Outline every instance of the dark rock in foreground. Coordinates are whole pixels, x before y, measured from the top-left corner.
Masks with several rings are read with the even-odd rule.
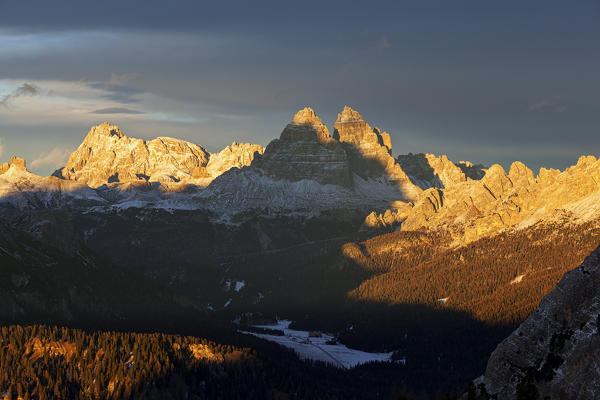
[[[542,300],[536,311],[499,345],[490,358],[484,376],[476,383],[483,383],[489,395],[500,400],[505,399],[600,399],[600,248],[597,248],[578,268],[567,273],[555,289]]]

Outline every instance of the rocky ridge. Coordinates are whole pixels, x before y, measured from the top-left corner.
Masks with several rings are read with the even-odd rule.
[[[81,181],[92,187],[98,187],[107,183],[156,182],[180,182],[184,183],[191,182],[204,186],[221,173],[233,167],[242,167],[251,163],[257,153],[262,153],[262,147],[257,145],[235,143],[216,155],[212,155],[200,146],[182,140],[166,137],[159,137],[149,141],[128,137],[117,127],[106,122],[91,129],[82,143],[71,155],[65,167],[56,171],[54,175],[63,179]]]
[[[555,289],[544,298],[534,313],[526,320],[506,339],[501,343],[491,355],[484,375],[476,382],[482,391],[482,384],[488,394],[497,400],[523,398],[597,399],[600,393],[600,248],[592,253],[579,267],[565,274]]]
[[[392,149],[390,135],[377,128],[372,128],[363,118],[361,114],[346,105],[335,122],[333,137],[341,143],[346,150],[352,171],[363,179],[383,179],[397,186],[405,199],[414,199],[421,190],[415,186],[396,160],[391,155]]]
[[[307,107],[299,111],[282,132],[279,139],[273,140],[267,147],[263,155],[246,168],[230,171],[217,178],[202,195],[208,202],[217,200],[231,209],[248,208],[260,208],[315,211],[343,207],[367,209],[382,208],[396,200],[405,201],[415,200],[422,190],[414,185],[391,156],[391,142],[389,136],[371,128],[354,109],[345,107],[338,119],[333,137],[313,110]]]
[[[581,156],[576,165],[562,171],[542,168],[537,177],[521,162],[513,163],[508,173],[499,165],[491,165],[481,180],[469,180],[453,184],[444,189],[431,188],[424,191],[402,223],[402,230],[443,229],[451,231],[459,242],[466,243],[501,232],[506,229],[527,227],[540,221],[566,217],[573,221],[580,220],[584,221],[600,213],[597,201],[600,197],[600,161],[592,156]]]
[[[54,173],[61,178],[37,176],[26,171],[25,164],[17,159],[0,165],[0,189],[2,203],[18,208],[61,207],[155,208],[174,209],[206,209],[221,213],[232,213],[254,209],[313,213],[323,209],[354,208],[368,212],[376,210],[366,218],[365,228],[400,225],[402,230],[448,229],[459,243],[465,243],[509,229],[529,226],[539,221],[564,216],[584,220],[600,213],[596,198],[600,198],[600,162],[591,156],[581,158],[576,165],[564,171],[541,169],[537,176],[521,162],[514,162],[508,173],[498,164],[486,169],[467,162],[452,163],[446,156],[423,154],[391,157],[391,141],[388,134],[370,126],[356,110],[346,106],[338,116],[332,136],[314,111],[307,107],[295,114],[278,139],[273,140],[265,149],[257,145],[235,143],[216,154],[209,153],[200,146],[180,140],[162,137],[148,141],[127,137],[118,127],[106,123],[92,128],[81,145],[71,156],[66,166]]]
[[[482,165],[474,165],[469,162],[461,161],[457,163],[450,161],[446,155],[436,156],[433,154],[410,154],[397,156],[397,160],[401,167],[416,185],[425,190],[432,187],[441,188],[446,188],[458,183],[467,181],[469,179],[478,180],[483,177],[485,170]]]
[[[253,166],[262,169],[268,176],[293,182],[303,180],[314,180],[321,184],[329,184],[349,187],[353,185],[349,161],[345,152],[340,143],[330,137],[328,129],[311,108],[307,107],[295,114],[291,122],[285,128],[279,138],[270,142],[263,155]]]

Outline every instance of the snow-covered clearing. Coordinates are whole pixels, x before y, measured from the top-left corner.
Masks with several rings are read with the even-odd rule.
[[[309,337],[309,332],[305,331],[289,329],[291,321],[287,320],[280,320],[277,324],[269,325],[256,325],[253,327],[268,329],[280,330],[284,332],[284,336],[266,334],[244,331],[240,331],[241,333],[250,334],[263,339],[274,342],[292,349],[298,354],[301,359],[307,359],[325,362],[341,368],[352,368],[358,365],[373,361],[390,362],[393,353],[372,353],[351,349],[342,344],[325,344],[334,338],[328,334],[323,334],[319,337]]]

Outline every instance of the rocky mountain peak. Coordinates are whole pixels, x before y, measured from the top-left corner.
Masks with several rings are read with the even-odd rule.
[[[230,146],[226,152],[214,155],[215,159],[209,170],[208,165],[211,154],[200,146],[183,140],[167,137],[159,137],[149,141],[127,137],[117,126],[106,123],[92,127],[81,145],[70,156],[66,166],[53,174],[59,178],[82,181],[93,187],[97,187],[109,183],[161,182],[166,183],[192,183],[202,186],[206,185],[216,177],[211,173],[220,174],[233,167],[242,167],[250,164],[256,153],[262,153],[263,147],[245,144]]]
[[[10,162],[10,166],[16,169],[22,170],[26,170],[26,161],[22,158],[14,156],[12,156]]]
[[[343,123],[352,122],[363,121],[363,118],[360,113],[348,106],[344,106],[344,107],[341,113],[339,113],[337,118],[336,123]]]
[[[317,140],[324,144],[332,142],[327,128],[316,114],[313,109],[309,107],[305,107],[296,113],[291,121],[282,132],[280,139],[286,141],[294,141]]]
[[[305,107],[297,112],[292,119],[291,124],[298,125],[322,125],[322,122],[313,109],[309,107]]]
[[[469,168],[476,169],[471,162],[463,162],[455,163],[448,159],[446,155],[437,156],[433,154],[425,154],[421,153],[415,154],[410,153],[406,155],[401,155],[396,158],[402,168],[409,176],[414,183],[423,189],[426,189],[431,187],[446,188],[459,183],[467,181],[467,175],[464,168]],[[473,179],[480,179],[482,175]]]
[[[105,122],[97,126],[92,127],[89,132],[87,136],[102,136],[122,138],[126,136],[125,135],[118,126],[110,124],[109,122]]]
[[[347,106],[345,106],[341,113],[338,114],[338,118],[334,125],[334,133],[333,137],[341,142],[349,143],[355,146],[362,147],[368,146],[371,144],[380,146],[383,145],[383,138],[380,138],[380,131],[372,129],[367,122],[363,120],[362,116],[358,112]]]
[[[535,183],[535,178],[533,172],[523,162],[517,161],[512,163],[508,175],[509,178],[515,186],[519,187],[523,187]]]
[[[576,167],[581,167],[588,166],[595,163],[597,160],[595,156],[591,155],[584,155],[580,156],[577,162]]]
[[[209,159],[206,169],[208,173],[211,177],[215,177],[219,176],[232,168],[240,168],[251,165],[255,158],[256,157],[263,154],[265,149],[262,146],[248,143],[240,143],[234,142],[229,146],[228,146],[218,153],[211,153]]]
[[[399,164],[391,155],[391,139],[389,135],[378,128],[374,129],[362,118],[361,114],[349,107],[345,106],[334,125],[334,131],[333,138],[341,142],[347,152],[353,171],[364,179],[376,179],[382,177],[402,187],[405,198],[415,197],[420,191],[410,180]]]
[[[290,124],[285,127],[279,138],[271,141],[265,150],[263,156],[252,164],[273,177],[289,181],[314,180],[322,184],[335,184],[348,187],[352,187],[352,180],[346,153],[339,142],[330,137],[328,129],[321,121],[312,108],[306,107],[295,114]]]
[[[12,156],[10,162],[5,162],[0,164],[0,174],[2,174],[6,172],[10,169],[12,168],[13,170],[22,171],[27,171],[26,166],[26,161],[20,157]]]

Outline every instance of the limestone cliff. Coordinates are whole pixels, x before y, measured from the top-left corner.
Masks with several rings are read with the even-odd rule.
[[[329,136],[329,131],[312,109],[307,107],[295,114],[292,120],[281,133],[280,138],[270,142],[261,158],[252,165],[265,171],[269,176],[293,182],[308,179],[314,180],[322,184],[332,184],[347,187],[352,187],[352,178],[348,158],[344,149],[338,142]]]
[[[468,242],[497,233],[511,227],[525,227],[542,220],[559,218],[564,215],[583,220],[598,214],[597,198],[600,198],[600,162],[591,156],[581,157],[576,165],[563,171],[542,169],[537,177],[523,163],[517,162],[513,163],[508,173],[499,165],[492,165],[481,180],[470,180],[458,183],[441,190],[433,188],[423,192],[403,224],[401,229],[414,230],[426,228],[442,228],[452,230],[460,241]]]
[[[0,174],[3,174],[7,172],[12,168],[13,170],[26,171],[27,171],[26,164],[25,160],[21,158],[14,156],[12,156],[10,162],[5,162],[0,164]]]
[[[208,175],[212,178],[219,176],[232,168],[240,168],[251,165],[251,164],[256,157],[264,152],[263,146],[247,143],[240,143],[234,142],[222,150],[218,153],[211,153],[206,168]]]
[[[421,154],[413,154],[401,155],[396,158],[402,168],[414,183],[423,189],[427,189],[432,187],[441,188],[446,188],[458,183],[467,181],[468,178],[473,179],[482,179],[483,174],[483,165],[473,165],[472,163],[463,161],[455,163],[448,159],[447,155],[438,156],[420,153]]]
[[[520,398],[525,399],[598,399],[600,395],[600,248],[592,253],[579,267],[565,274],[555,289],[542,300],[536,311],[496,348],[489,360],[484,376],[478,380],[478,384],[483,383],[488,394],[499,400]]]
[[[262,153],[262,146],[235,143],[214,156],[198,145],[181,140],[167,137],[161,137],[148,141],[128,137],[116,126],[104,123],[91,129],[82,143],[71,155],[65,167],[57,171],[53,174],[64,179],[82,181],[95,188],[107,183],[118,182],[143,182],[147,181],[172,182],[209,181],[229,168],[249,165],[252,161],[255,153]],[[210,162],[212,156],[214,162]]]
[[[361,114],[346,105],[335,122],[333,138],[339,141],[347,151],[352,171],[363,179],[382,179],[397,185],[403,193],[405,198],[411,199],[416,197],[422,190],[413,184],[398,162],[391,155],[392,148],[390,136],[387,132],[382,132],[377,128],[373,129],[363,118]]]

